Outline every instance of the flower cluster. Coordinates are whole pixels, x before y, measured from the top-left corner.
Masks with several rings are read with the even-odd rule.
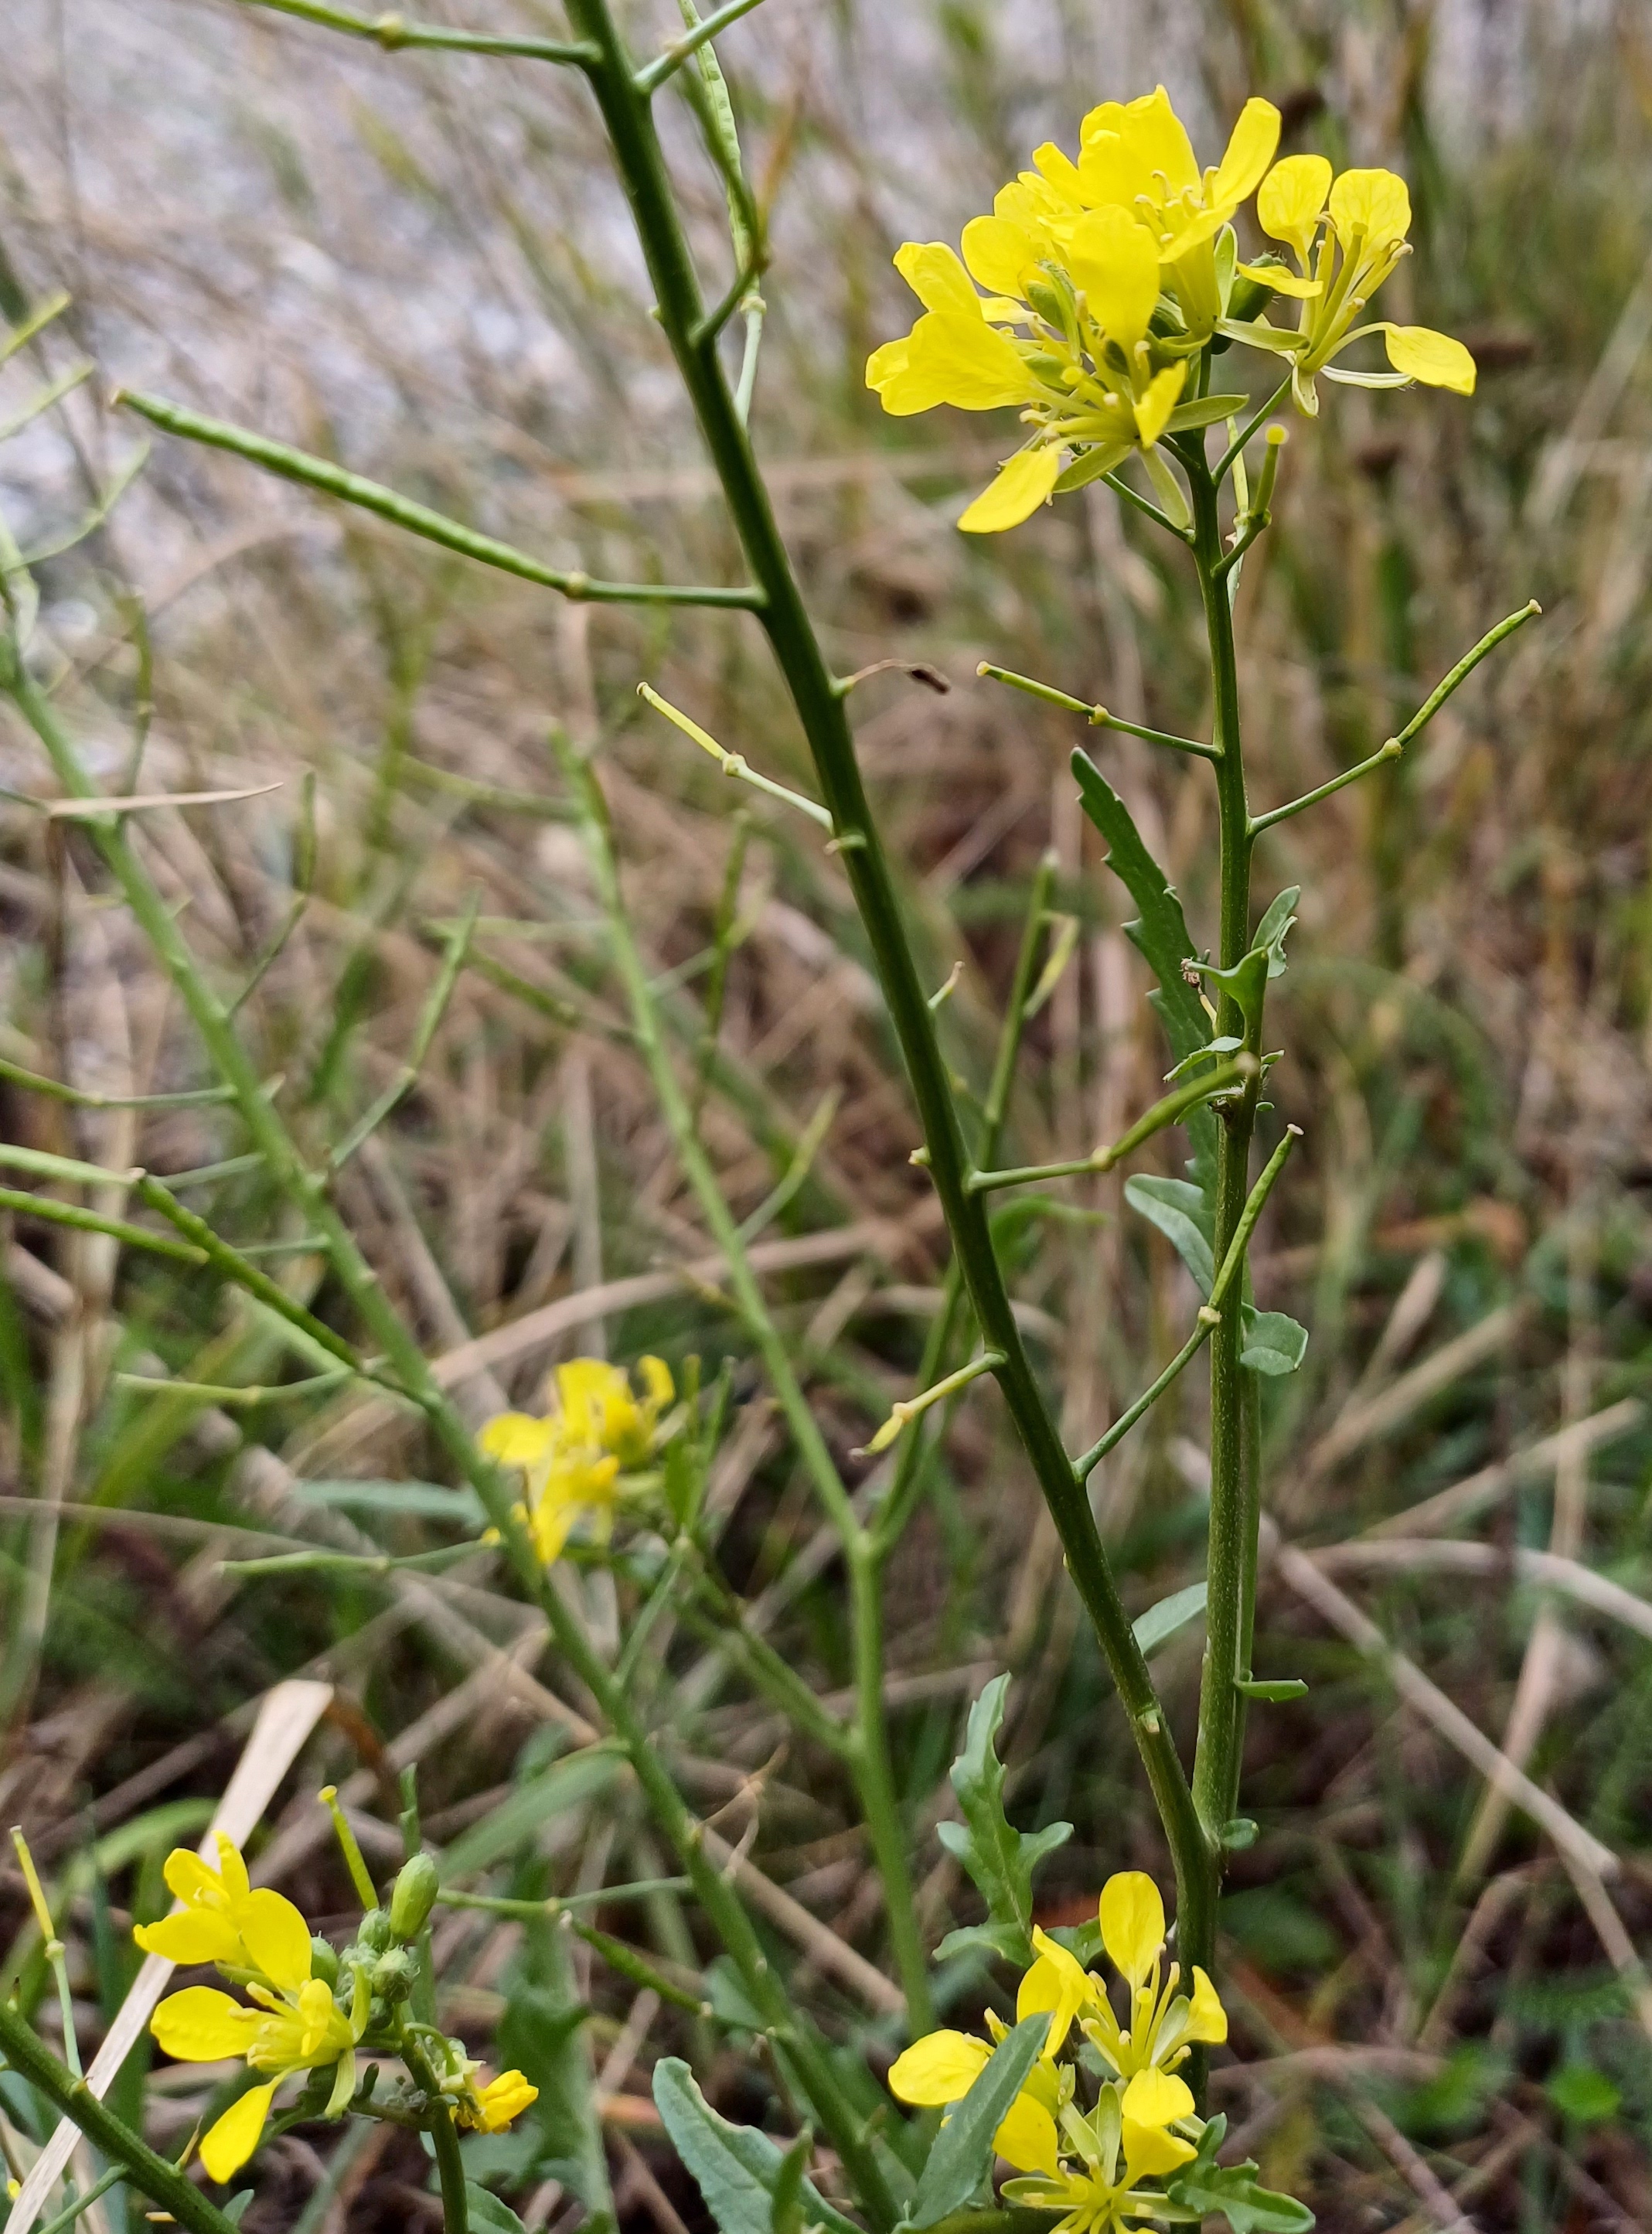
[[[1074,1954],[1040,1930],[1033,1932],[1035,1958],[1021,1980],[1016,2021],[1048,2012],[1048,2028],[1041,2057],[996,2133],[996,2152],[1023,2176],[1005,2185],[1006,2200],[1064,2213],[1053,2234],[1104,2234],[1149,2215],[1166,2216],[1165,2193],[1142,2183],[1165,2178],[1194,2159],[1202,2127],[1191,2090],[1177,2072],[1194,2044],[1225,2041],[1227,2018],[1209,1976],[1194,1965],[1189,1991],[1183,1991],[1179,1965],[1162,1962],[1166,1933],[1163,1904],[1152,1880],[1138,1871],[1113,1875],[1100,1895],[1099,1920],[1102,1945],[1127,1989],[1127,2010],[1121,2022],[1104,1982],[1087,1970]],[[898,2098],[916,2107],[950,2106],[961,2101],[989,2061],[993,2044],[961,2032],[942,2029],[911,2045],[891,2067],[889,2084]],[[1092,2107],[1079,2100],[1078,2042],[1087,2043],[1104,2075]],[[987,2022],[996,2041],[1008,2028],[989,2012]]]
[[[1404,182],[1387,170],[1350,170],[1335,180],[1322,157],[1293,156],[1274,165],[1281,118],[1268,101],[1247,101],[1219,165],[1203,171],[1163,87],[1130,103],[1104,102],[1083,118],[1078,161],[1050,142],[963,232],[962,259],[943,243],[906,243],[894,261],[925,310],[910,334],[874,351],[865,376],[888,413],[906,416],[944,403],[968,409],[1018,407],[1030,438],[963,513],[959,526],[973,532],[998,532],[1020,523],[1054,492],[1082,486],[1140,451],[1156,474],[1159,438],[1210,418],[1187,384],[1197,359],[1220,336],[1287,359],[1298,406],[1316,410],[1316,374],[1380,386],[1416,380],[1472,393],[1474,362],[1460,343],[1423,328],[1357,323],[1367,302],[1405,253],[1411,210]],[[1241,262],[1231,220],[1254,193],[1261,229],[1294,251],[1298,265]],[[1394,370],[1388,374],[1331,372],[1330,360],[1355,341],[1381,332]],[[1258,314],[1271,292],[1301,299],[1298,330],[1277,329]]]
[[[659,1444],[662,1416],[673,1401],[676,1390],[669,1369],[659,1357],[646,1355],[637,1363],[643,1394],[637,1395],[625,1372],[599,1359],[576,1359],[555,1368],[547,1389],[554,1408],[546,1417],[508,1412],[486,1421],[479,1438],[482,1449],[502,1464],[519,1468],[526,1477],[526,1499],[517,1512],[528,1526],[539,1557],[547,1567],[559,1558],[575,1525],[584,1519],[597,1541],[605,1541],[624,1480],[649,1465]]]
[[[201,2162],[213,2180],[226,2181],[256,2151],[279,2087],[297,2073],[333,2074],[310,2114],[340,2116],[357,2093],[357,2048],[395,2056],[413,2046],[404,2013],[415,1971],[403,1942],[416,1937],[428,1917],[436,1886],[429,1858],[418,1856],[402,1874],[390,1911],[369,1910],[353,1943],[340,1954],[312,1934],[297,1907],[271,1889],[251,1889],[244,1858],[231,1839],[219,1832],[216,1871],[195,1852],[174,1849],[165,1865],[165,1880],[181,1904],[172,1915],[133,1934],[143,1950],[180,1964],[212,1963],[247,1994],[245,2004],[214,1987],[190,1986],[163,2000],[150,2027],[163,2051],[183,2062],[241,2061],[263,2080],[238,2096],[201,2139]],[[537,2090],[516,2070],[478,2086],[480,2066],[465,2055],[462,2045],[421,2026],[415,2053],[454,2117],[477,2130],[498,2132],[537,2098]],[[404,2101],[375,2105],[416,2120],[428,2102],[416,2084]]]

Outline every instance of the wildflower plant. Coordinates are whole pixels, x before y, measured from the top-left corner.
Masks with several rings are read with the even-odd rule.
[[[633,1042],[726,1271],[728,1301],[764,1375],[846,1574],[853,1698],[842,1713],[741,1624],[705,1517],[730,1386],[583,1358],[556,1368],[545,1414],[506,1413],[473,1433],[363,1257],[330,1183],[413,1077],[466,960],[474,911],[450,936],[404,1077],[321,1156],[300,1143],[27,656],[36,603],[27,565],[8,538],[0,683],[49,756],[113,883],[156,950],[245,1128],[250,1152],[300,1216],[349,1334],[147,1174],[125,1174],[149,1225],[31,1196],[39,1211],[173,1257],[250,1297],[321,1366],[320,1385],[345,1380],[414,1407],[454,1474],[477,1495],[510,1584],[536,1606],[722,1956],[717,1999],[706,1999],[579,1926],[593,1950],[667,2002],[754,2047],[794,2116],[798,2139],[784,2152],[763,2133],[728,2125],[675,2058],[656,2067],[660,2113],[726,2234],[999,2229],[992,2166],[1010,2168],[1003,2196],[1057,2234],[1226,2218],[1237,2234],[1290,2234],[1312,2222],[1245,2165],[1220,2164],[1224,2120],[1208,2113],[1208,2061],[1227,2040],[1215,1911],[1228,1856],[1255,1832],[1239,1810],[1245,1718],[1254,1704],[1279,1709],[1302,1688],[1257,1678],[1262,1385],[1301,1363],[1306,1331],[1257,1305],[1247,1250],[1297,1129],[1275,1114],[1268,990],[1286,967],[1296,891],[1253,892],[1258,840],[1343,786],[1378,777],[1528,607],[1490,631],[1368,759],[1303,796],[1260,810],[1246,784],[1235,641],[1235,595],[1246,552],[1267,529],[1284,433],[1274,410],[1319,408],[1318,380],[1473,392],[1474,368],[1449,336],[1366,316],[1406,251],[1408,198],[1395,174],[1278,154],[1279,115],[1264,100],[1243,108],[1220,161],[1202,168],[1163,88],[1082,119],[1074,155],[1050,144],[963,230],[961,248],[910,242],[896,266],[922,306],[911,330],[881,345],[865,370],[885,410],[1018,414],[1023,438],[957,524],[970,533],[1006,533],[1097,479],[1147,516],[1196,579],[1206,627],[1210,735],[1175,736],[1134,726],[1049,683],[986,669],[1094,730],[1127,730],[1209,767],[1220,834],[1216,917],[1198,934],[1101,767],[1081,749],[1071,759],[1084,813],[1096,824],[1137,918],[1127,928],[1156,977],[1168,1090],[1113,1143],[1037,1167],[997,1159],[1049,930],[1047,870],[1035,881],[989,1088],[977,1106],[958,1093],[863,777],[848,701],[855,680],[835,674],[776,523],[746,419],[761,361],[765,212],[747,180],[714,41],[755,3],[729,0],[648,61],[629,51],[610,0],[566,0],[571,36],[514,37],[362,16],[319,0],[255,1],[324,29],[382,46],[460,51],[580,73],[604,124],[656,296],[658,319],[716,473],[746,566],[728,584],[620,583],[556,568],[327,461],[165,400],[121,399],[153,427],[238,456],[482,563],[574,599],[745,616],[767,637],[806,740],[819,796],[778,784],[645,687],[648,700],[724,764],[826,834],[852,894],[923,1129],[915,1160],[937,1197],[953,1258],[920,1382],[867,1447],[894,1452],[859,1499],[824,1436],[700,1137],[631,932],[597,768],[558,737],[566,808],[585,850]],[[922,1490],[928,1435],[979,1381],[1005,1403],[1111,1675],[1162,1825],[1173,1940],[1156,1884],[1138,1871],[1110,1878],[1094,1923],[1062,1932],[1037,1922],[1034,1874],[1067,1832],[1022,1835],[1008,1821],[997,1747],[1008,1677],[989,1683],[973,1708],[953,1776],[961,1819],[940,1826],[977,1890],[985,1919],[930,1950],[885,1721],[884,1582]],[[449,2234],[466,2234],[471,2205],[458,2131],[489,2133],[533,2100],[532,2070],[483,2081],[462,2045],[434,2025],[425,1935],[437,1873],[415,1852],[382,1904],[347,1840],[363,1914],[342,1949],[277,1892],[257,1890],[226,1840],[213,1864],[179,1852],[167,1866],[180,1906],[140,1943],[173,1963],[212,1965],[232,1990],[187,1983],[160,2006],[156,2041],[180,2059],[239,2065],[245,2089],[211,2123],[199,2145],[215,2179],[237,2172],[269,2127],[304,2117],[400,2120],[428,2135]],[[649,1630],[668,1607],[715,1636],[794,1727],[842,1764],[880,1878],[899,2022],[889,2091],[793,2001],[741,1896],[740,1853],[692,1813],[658,1740],[669,1698],[652,1701],[642,1664]],[[1201,1295],[1186,1337],[1091,1449],[1065,1447],[1058,1404],[1034,1369],[990,1212],[1002,1192],[1122,1165],[1145,1141],[1179,1127],[1190,1150],[1185,1179],[1132,1175],[1126,1201],[1179,1250]],[[1210,1382],[1210,1509],[1205,1582],[1150,1618],[1159,1632],[1202,1612],[1207,1636],[1192,1752],[1183,1750],[1147,1665],[1086,1484],[1102,1460],[1205,1351]],[[129,2180],[194,2234],[224,2234],[230,2221],[51,2055],[15,2011],[0,2008],[0,2048]],[[708,300],[656,127],[655,104],[669,85],[686,92],[728,197],[733,267]],[[985,1992],[1013,1970],[1015,2023],[989,2012],[983,2033],[937,2027],[930,1958],[970,1956]],[[626,1579],[640,1610],[609,1650],[583,1619],[565,1562],[597,1560]],[[96,1189],[112,1178],[96,1166],[8,1146],[8,1169]],[[350,1567],[347,1554],[251,1563]],[[820,2186],[809,2176],[817,2133],[831,2152]],[[1347,360],[1380,338],[1387,370]]]

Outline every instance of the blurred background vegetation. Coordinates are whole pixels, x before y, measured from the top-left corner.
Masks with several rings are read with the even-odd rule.
[[[1634,0],[773,0],[722,43],[775,254],[754,436],[837,666],[922,662],[930,680],[887,673],[858,690],[864,761],[949,1007],[949,1053],[978,1091],[1034,872],[1048,847],[1074,929],[1011,1111],[1015,1162],[1081,1153],[1151,1099],[1166,1061],[1125,915],[1066,773],[1067,718],[1008,696],[974,673],[983,656],[1127,716],[1198,732],[1201,626],[1191,576],[1100,484],[985,550],[951,526],[1006,429],[957,417],[882,420],[861,384],[866,353],[907,322],[889,256],[905,238],[955,238],[1047,137],[1075,144],[1079,114],[1163,80],[1213,147],[1247,92],[1276,101],[1287,148],[1407,174],[1418,211],[1395,304],[1468,339],[1482,368],[1472,403],[1341,390],[1316,424],[1293,423],[1271,532],[1248,561],[1239,604],[1253,796],[1271,806],[1373,750],[1489,623],[1535,593],[1546,617],[1481,672],[1394,772],[1290,822],[1259,856],[1263,898],[1299,882],[1302,918],[1272,1020],[1277,1101],[1307,1134],[1257,1261],[1257,1297],[1312,1329],[1307,1364],[1269,1388],[1269,1502],[1283,1537],[1312,1556],[1269,1571],[1257,1671],[1310,1684],[1252,1718],[1246,1805],[1260,1826],[1224,1906],[1237,2053],[1218,2103],[1328,2229],[1643,2227],[1652,2222],[1652,23]],[[281,788],[215,811],[145,818],[144,839],[197,952],[226,990],[280,942],[241,1015],[316,1153],[396,1076],[447,926],[480,889],[473,956],[415,1091],[339,1183],[339,1202],[421,1339],[473,1415],[533,1404],[549,1362],[591,1350],[737,1362],[713,1493],[724,1571],[750,1619],[826,1695],[847,1682],[840,1575],[717,1284],[716,1267],[623,1022],[584,857],[558,803],[552,724],[598,750],[645,944],[735,1211],[762,1213],[758,1262],[844,1463],[908,1389],[945,1267],[912,1118],[845,886],[805,826],[736,797],[634,694],[640,676],[774,774],[806,783],[781,692],[748,623],[562,604],[164,438],[106,521],[39,568],[42,669],[96,777],[118,788],[146,731],[142,787]],[[72,539],[132,462],[135,423],[100,408],[109,384],[154,389],[320,452],[546,557],[633,578],[731,578],[733,544],[649,314],[629,227],[580,84],[528,66],[376,53],[217,0],[13,0],[0,83],[0,309],[9,322],[59,288],[73,306],[5,375],[0,421],[54,377],[95,374],[0,453],[0,503],[26,552]],[[416,1756],[428,1829],[468,1882],[564,1892],[663,1872],[634,1795],[561,1759],[581,1707],[524,1610],[464,1577],[223,1578],[217,1563],[260,1538],[372,1540],[400,1552],[454,1541],[468,1525],[432,1448],[359,1395],[237,1413],[135,1395],[115,1375],[278,1381],[292,1368],[265,1326],[163,1264],[16,1216],[0,1277],[0,1627],[3,1816],[29,1828],[67,1908],[90,2041],[132,1967],[121,1926],[157,1911],[166,1850],[198,1834],[277,1676],[322,1673],[336,1697],[257,1856],[259,1871],[324,1917],[349,1902],[312,1792],[343,1786],[377,1868],[398,1852],[392,1770]],[[1077,1826],[1041,1880],[1048,1920],[1074,1920],[1110,1870],[1163,1869],[1134,1756],[1054,1536],[989,1393],[961,1409],[891,1582],[890,1701],[926,1931],[969,1917],[972,1896],[934,1834],[967,1702],[1002,1668],[1015,1671],[1007,1741],[1016,1819]],[[453,2022],[561,2074],[524,2132],[487,2146],[531,2228],[605,2209],[604,2176],[626,2234],[705,2224],[646,2098],[656,2054],[695,2054],[714,2100],[781,2120],[760,2062],[554,1936],[461,1914],[441,1927]],[[885,1996],[844,1963],[885,1962],[879,1904],[842,1773],[686,1630],[672,1645],[660,1740],[761,1892],[775,1957],[853,2057],[876,2073],[900,2042]],[[27,804],[53,786],[21,725],[0,723],[0,1053],[10,1062],[115,1095],[210,1084],[186,1025],[74,831]],[[1094,1439],[1179,1340],[1192,1295],[1155,1232],[1125,1212],[1116,1179],[1066,1190],[1017,1236],[1017,1291],[1077,1448]],[[228,1233],[297,1240],[231,1120],[212,1107],[86,1112],[0,1085],[0,1132],[115,1168],[227,1166],[190,1199]],[[1196,1375],[1117,1452],[1094,1484],[1134,1612],[1197,1577],[1202,1558],[1203,1402]],[[261,2161],[258,2234],[424,2223],[426,2166],[389,2128],[284,2139]],[[1361,1646],[1360,1615],[1619,1858],[1609,1884],[1549,1844]],[[1205,773],[1110,738],[1101,758],[1208,937],[1215,813]],[[711,1951],[670,1893],[607,1917],[667,1964],[696,1973]],[[680,187],[708,270],[726,271],[720,187],[666,104]],[[38,2002],[47,1985],[19,1879],[0,1876],[0,1989]],[[159,2074],[151,2133],[180,2141],[199,2105],[199,2074]],[[1157,1665],[1185,1716],[1197,1688],[1199,1630],[1185,1630]],[[556,33],[535,0],[448,19]],[[940,1990],[962,2021],[997,1988],[967,1965]],[[662,0],[625,12],[645,49],[672,28]],[[316,1258],[270,1260],[329,1311]],[[583,1577],[588,1616],[611,1630],[614,1586]]]

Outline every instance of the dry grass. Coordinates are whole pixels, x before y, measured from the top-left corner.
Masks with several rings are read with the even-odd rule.
[[[1643,2226],[1652,2217],[1647,1983],[1637,1951],[1652,1924],[1645,1621],[1566,1589],[1540,1591],[1534,1551],[1604,1576],[1644,1606],[1651,1030],[1652,47],[1632,9],[1564,36],[1541,10],[1466,60],[1443,13],[1433,74],[1382,10],[1187,10],[1172,42],[1182,86],[1217,109],[1237,89],[1287,96],[1295,130],[1374,160],[1398,160],[1422,212],[1409,287],[1473,340],[1485,369],[1473,408],[1345,392],[1317,427],[1292,428],[1277,527],[1251,558],[1240,602],[1254,791],[1264,805],[1368,752],[1491,619],[1535,593],[1546,617],[1454,702],[1413,761],[1290,825],[1261,872],[1305,889],[1277,1024],[1280,1107],[1307,1128],[1296,1171],[1264,1233],[1259,1298],[1313,1329],[1303,1371],[1279,1387],[1269,1425],[1270,1502],[1286,1549],[1270,1568],[1258,1668],[1303,1676],[1309,1699],[1254,1717],[1247,1803],[1260,1823],[1228,1911],[1238,2046],[1220,2100],[1326,2228]],[[316,778],[313,892],[245,1015],[300,1137],[317,1147],[395,1075],[432,978],[439,932],[479,891],[483,922],[415,1093],[348,1169],[339,1199],[386,1286],[476,1415],[532,1395],[548,1361],[741,1353],[611,981],[545,740],[557,721],[600,753],[639,928],[689,1064],[731,841],[730,787],[632,691],[640,676],[753,760],[803,781],[754,631],[569,608],[163,441],[113,522],[42,571],[46,630],[88,758],[106,781],[122,767],[144,684],[122,585],[135,586],[154,639],[145,784],[280,792],[219,810],[152,816],[144,845],[214,977],[235,986],[287,918],[301,778]],[[40,361],[64,370],[76,348],[101,374],[323,449],[565,564],[728,579],[733,565],[578,87],[525,70],[389,59],[195,0],[19,0],[21,63],[1,108],[8,258],[30,298],[61,284],[76,297]],[[1064,772],[1072,725],[973,680],[990,656],[1132,716],[1193,728],[1203,721],[1192,585],[1098,488],[1002,547],[967,549],[949,525],[996,430],[877,422],[858,386],[864,352],[894,327],[894,239],[951,232],[1022,150],[1050,130],[1071,138],[1074,85],[1152,82],[1139,26],[1129,73],[1100,61],[1107,26],[1079,10],[808,10],[780,0],[727,42],[754,173],[777,199],[759,443],[834,658],[928,662],[944,695],[895,673],[858,692],[858,728],[937,986],[960,959],[949,1050],[983,1079],[1028,881],[1046,846],[1080,925],[1073,962],[1040,1016],[1012,1115],[1016,1160],[1075,1153],[1149,1101],[1164,1066],[1120,894],[1099,864]],[[116,1912],[153,1909],[158,1859],[235,1757],[249,1702],[279,1674],[319,1672],[337,1687],[260,1865],[316,1912],[344,1897],[310,1794],[324,1771],[382,1827],[389,1767],[416,1755],[438,1841],[474,1837],[508,1794],[585,1727],[525,1610],[477,1585],[228,1583],[216,1572],[234,1530],[304,1541],[356,1528],[400,1550],[447,1539],[444,1525],[352,1505],[340,1482],[442,1479],[415,1427],[359,1398],[224,1414],[152,1405],[109,1378],[159,1360],[212,1382],[278,1378],[268,1332],[155,1269],[19,1219],[8,1242],[5,1628],[15,1637],[39,1577],[40,1511],[60,1506],[49,1626],[0,1770],[5,1806],[60,1868],[101,1839]],[[907,1388],[945,1259],[846,887],[808,825],[753,807],[705,1138],[738,1214],[761,1205],[826,1095],[838,1098],[806,1184],[763,1237],[763,1274],[839,1455]],[[928,1927],[969,1907],[933,1831],[964,1699],[1013,1667],[1015,1809],[1078,1825],[1045,1883],[1052,1915],[1075,1912],[1111,1867],[1160,1859],[1105,1673],[1062,1584],[1056,1545],[989,1394],[964,1407],[891,1582],[891,1701]],[[890,2051],[882,1937],[852,1795],[833,1765],[684,1634],[661,1733],[696,1805],[744,1852],[795,1990],[874,2063]],[[199,1084],[199,1056],[91,860],[62,825],[0,807],[1,1054],[113,1093]],[[1156,1237],[1097,1179],[1026,1227],[1017,1284],[1075,1447],[1094,1439],[1179,1337],[1191,1291]],[[838,1583],[755,1373],[742,1366],[715,1490],[728,1577],[787,1656],[824,1694],[846,1682]],[[1198,1571],[1202,1399],[1188,1381],[1097,1478],[1133,1610]],[[592,1997],[597,2094],[626,2227],[699,2207],[651,2127],[645,2071],[679,2021],[637,2009],[599,1969],[557,1989]],[[84,391],[5,454],[0,491],[25,547],[75,518],[135,438]],[[237,1129],[212,1109],[81,1117],[0,1087],[8,1139],[176,1172],[235,1154]],[[1214,817],[1204,775],[1125,740],[1108,765],[1198,924],[1209,916]],[[560,1889],[656,1873],[657,1854],[622,1790],[550,1816],[496,1871]],[[533,1969],[508,1932],[446,1925],[454,2020],[484,2037]],[[304,2223],[406,2223],[424,2169],[396,2146],[336,2165]],[[67,1878],[88,2039],[119,1997],[101,1878]],[[280,2146],[254,2206],[259,2229],[289,2225],[318,2175],[317,2130]],[[1554,1813],[1546,1832],[1490,1793],[1453,1716],[1512,1758]],[[291,1238],[255,1172],[196,1198],[230,1233]],[[669,1896],[614,1927],[694,1965],[706,1952]],[[36,1997],[42,1966],[19,1900],[3,1978]],[[193,2099],[168,2074],[150,2092],[151,2131],[182,2137]],[[681,175],[716,264],[719,207],[681,137]],[[3,782],[49,795],[20,728],[0,731]],[[1160,1661],[1174,1712],[1188,1714],[1197,1631]],[[726,2105],[761,2116],[759,2082],[717,2065]],[[570,2228],[578,2210],[533,2165],[528,2192]]]

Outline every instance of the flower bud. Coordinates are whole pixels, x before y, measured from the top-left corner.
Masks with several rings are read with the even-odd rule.
[[[395,1939],[405,1943],[416,1938],[429,1917],[439,1887],[439,1872],[433,1857],[421,1852],[410,1858],[398,1874],[392,1893],[389,1910],[390,1930]]]
[[[310,1940],[312,1976],[323,1981],[330,1987],[336,1983],[339,1968],[337,1953],[329,1942],[318,1935],[312,1935]]]
[[[382,1954],[389,1949],[392,1939],[391,1918],[384,1909],[375,1907],[366,1911],[358,1928],[357,1939],[361,1945],[376,1954]]]
[[[378,1957],[371,1974],[371,1983],[375,1996],[391,2005],[405,2001],[411,1993],[416,1976],[417,1966],[412,1955],[405,1948],[394,1948]]]

